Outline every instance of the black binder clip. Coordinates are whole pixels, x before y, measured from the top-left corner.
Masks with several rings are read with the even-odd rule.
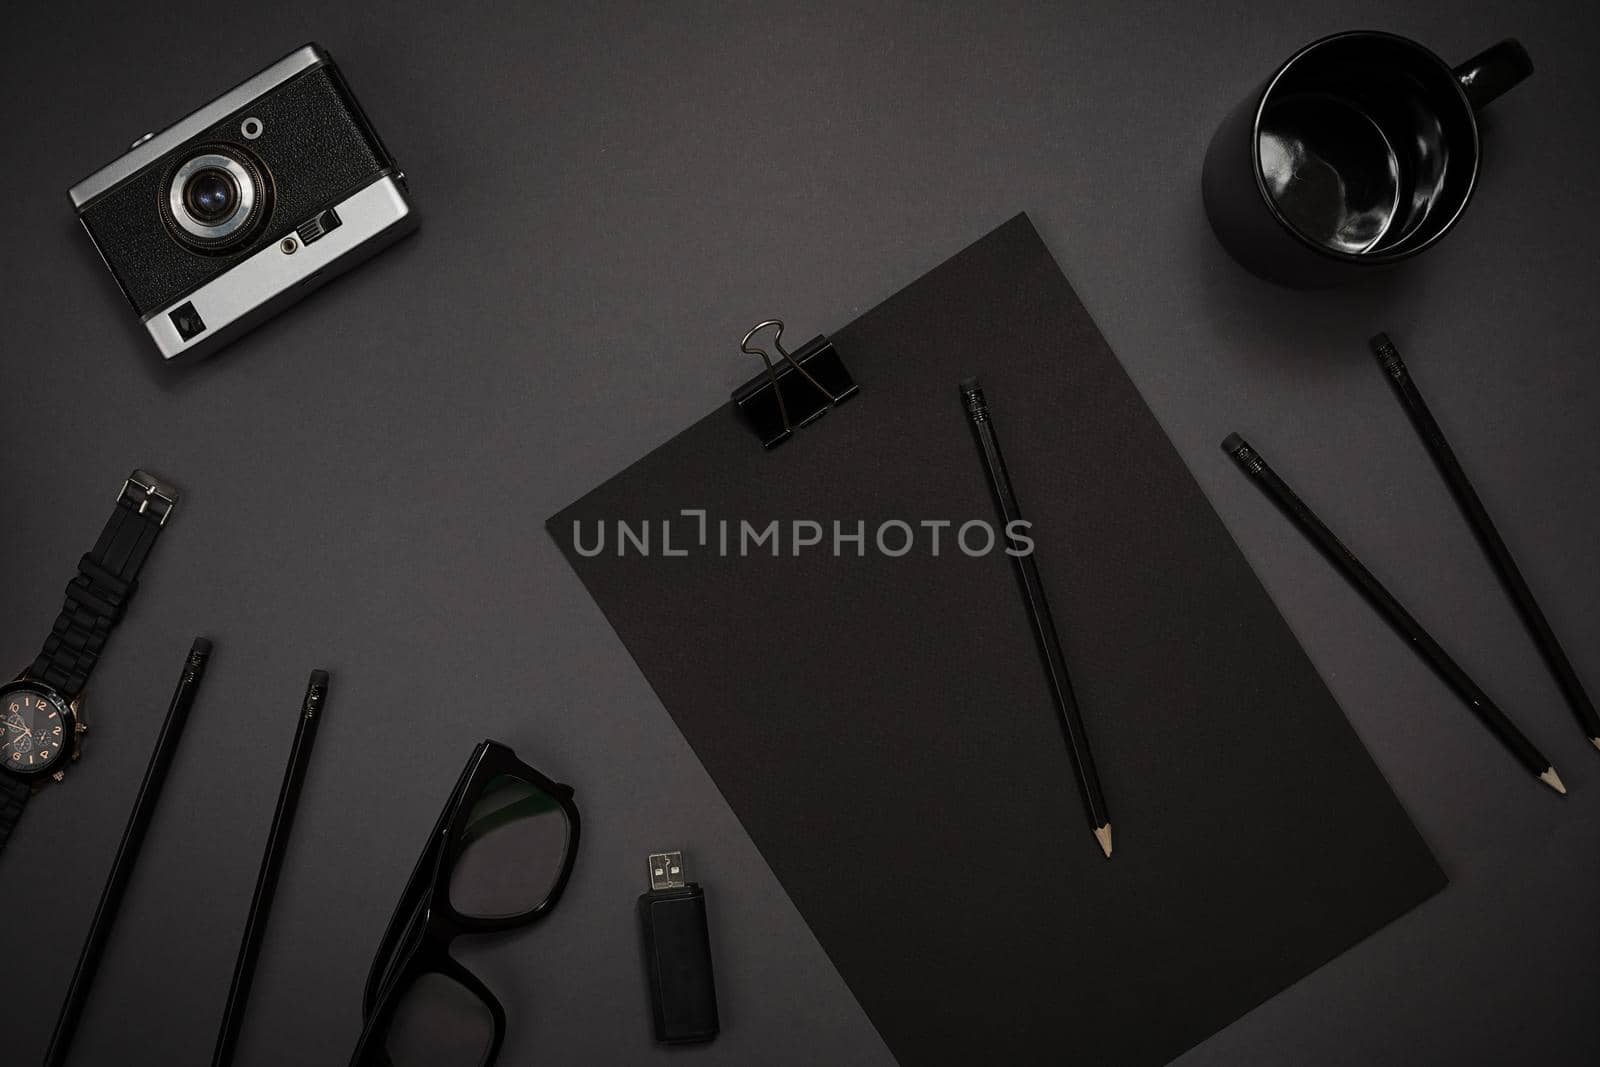
[[[761,356],[765,371],[731,393],[733,405],[769,450],[788,438],[795,428],[809,424],[859,391],[831,341],[821,334],[792,354],[782,346],[783,322],[775,319],[762,322],[750,330],[741,341],[740,352]],[[769,326],[776,328],[773,344],[783,362],[776,367],[765,349],[750,346],[754,335]]]

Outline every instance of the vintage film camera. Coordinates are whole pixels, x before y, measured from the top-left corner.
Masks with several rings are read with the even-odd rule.
[[[160,133],[143,137],[125,154],[74,186],[69,193],[81,222],[164,358],[214,350],[416,227],[405,180],[325,50],[309,43]]]

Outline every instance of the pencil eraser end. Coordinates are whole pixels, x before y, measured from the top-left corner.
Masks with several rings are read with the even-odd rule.
[[[1224,452],[1232,455],[1245,445],[1243,438],[1236,432],[1228,435],[1221,443],[1221,447]]]
[[[981,383],[978,377],[973,376],[962,379],[959,384],[959,389],[962,395],[964,396],[981,388]]]
[[[191,652],[202,655],[209,655],[212,651],[212,643],[207,639],[203,637],[196,637],[193,642]]]
[[[329,673],[325,670],[318,669],[311,672],[308,685],[327,687],[329,680]]]
[[[1393,344],[1386,333],[1380,332],[1369,338],[1369,345],[1374,352],[1381,355],[1394,348]]]

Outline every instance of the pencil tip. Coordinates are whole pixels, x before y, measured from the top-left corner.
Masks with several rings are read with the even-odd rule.
[[[1112,829],[1110,824],[1106,823],[1093,831],[1105,855],[1109,859],[1112,853]]]
[[[1567,790],[1553,766],[1548,768],[1542,773],[1538,777],[1544,782],[1561,795],[1566,796]]]
[[[1590,739],[1592,744],[1598,749],[1600,749],[1600,737],[1591,737]]]

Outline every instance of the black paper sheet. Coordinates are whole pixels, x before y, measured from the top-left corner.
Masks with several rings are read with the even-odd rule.
[[[1442,888],[1444,874],[1025,216],[1018,216],[832,336],[861,393],[768,453],[725,405],[550,520],[551,531],[896,1057],[904,1064],[1158,1064],[1167,1061]],[[1089,831],[1010,559],[999,551],[969,557],[954,540],[965,520],[998,521],[956,384],[980,374],[1040,565],[1110,806],[1116,854],[1105,860]],[[911,526],[916,543],[903,557],[879,551],[877,531],[893,519]],[[758,531],[780,519],[780,556],[766,544],[740,555],[741,521]],[[794,520],[822,525],[823,544],[793,549]],[[847,539],[833,555],[834,520],[847,536],[864,524],[865,553]],[[924,523],[947,520],[936,555]],[[897,553],[906,533],[888,525],[884,544]],[[618,554],[617,521],[634,533]],[[649,555],[636,546],[648,521]]]

